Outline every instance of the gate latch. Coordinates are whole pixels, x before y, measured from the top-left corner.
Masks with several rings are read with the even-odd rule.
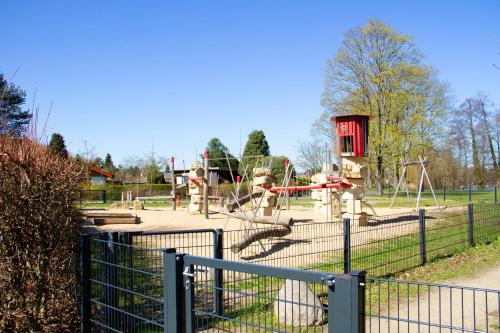
[[[182,274],[187,277],[194,277],[194,274],[189,272],[190,270],[189,266],[187,267],[185,267],[184,272]],[[191,281],[191,279],[187,278],[186,278],[184,282],[185,284],[185,289],[188,290],[190,289]]]
[[[189,272],[190,270],[190,268],[189,267],[185,267],[184,272],[182,274],[185,276],[194,277],[194,274]]]

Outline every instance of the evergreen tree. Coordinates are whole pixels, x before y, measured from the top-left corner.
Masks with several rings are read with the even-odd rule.
[[[108,153],[107,155],[106,153],[105,159],[103,165],[103,169],[111,173],[115,173],[116,168],[113,163],[111,155]]]
[[[229,163],[234,174],[238,174],[239,161],[230,153],[228,148],[216,137],[210,139],[208,143],[206,148],[208,151],[210,159],[219,159],[217,160],[211,160],[209,164],[211,168],[212,167],[217,167],[222,170],[228,170],[228,163],[226,159],[226,154],[229,159]],[[202,159],[205,157],[201,154]]]
[[[239,173],[243,176],[246,167],[248,176],[251,177],[254,175],[252,170],[256,165],[258,159],[259,161],[259,166],[262,165],[262,159],[255,158],[258,156],[270,156],[270,148],[264,133],[262,130],[254,130],[249,134],[247,142],[244,149],[242,159],[242,163],[239,168]]]
[[[22,110],[22,106],[24,105],[26,93],[17,86],[12,83],[7,82],[2,73],[0,73],[0,134],[7,134],[15,137],[21,135],[26,126],[29,124],[33,114],[28,110]]]
[[[57,155],[64,158],[68,158],[69,155],[66,147],[64,139],[62,135],[58,133],[53,133],[51,137],[51,139],[48,145],[48,149],[49,153],[53,155]]]

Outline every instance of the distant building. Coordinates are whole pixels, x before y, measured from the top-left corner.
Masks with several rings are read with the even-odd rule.
[[[89,181],[91,184],[96,185],[104,184],[109,183],[113,183],[114,181],[114,175],[96,166],[93,167],[91,167],[89,171],[88,176],[83,176],[79,178],[79,181]]]

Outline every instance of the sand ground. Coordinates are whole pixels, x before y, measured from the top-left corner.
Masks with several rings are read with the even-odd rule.
[[[190,215],[186,207],[181,207],[174,211],[170,208],[148,208],[144,210],[137,211],[120,209],[109,209],[108,212],[129,212],[137,215],[140,219],[141,223],[137,224],[121,224],[98,226],[94,226],[90,224],[85,225],[98,231],[115,231],[166,230],[185,229],[208,228],[224,228],[224,230],[235,230],[244,229],[244,222],[238,219],[228,217],[224,215],[213,212],[209,213],[209,220],[205,219],[203,215]],[[314,212],[312,208],[292,206],[290,211],[282,210],[281,216],[291,217],[297,222],[323,222],[327,221],[327,215]],[[375,208],[376,216],[381,216],[411,212],[415,209],[405,208]],[[367,213],[374,214],[371,210]],[[93,212],[90,208],[87,212]],[[95,210],[99,212],[103,212],[103,210]],[[449,212],[450,208],[444,209]],[[217,209],[213,207],[214,212]]]

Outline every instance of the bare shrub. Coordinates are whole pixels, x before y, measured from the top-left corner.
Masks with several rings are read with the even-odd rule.
[[[49,154],[46,147],[29,138],[13,139],[6,136],[0,136],[0,332],[69,332],[78,331],[79,325],[77,291],[77,281],[80,214],[75,204],[78,198],[76,179],[79,171],[71,160]]]

